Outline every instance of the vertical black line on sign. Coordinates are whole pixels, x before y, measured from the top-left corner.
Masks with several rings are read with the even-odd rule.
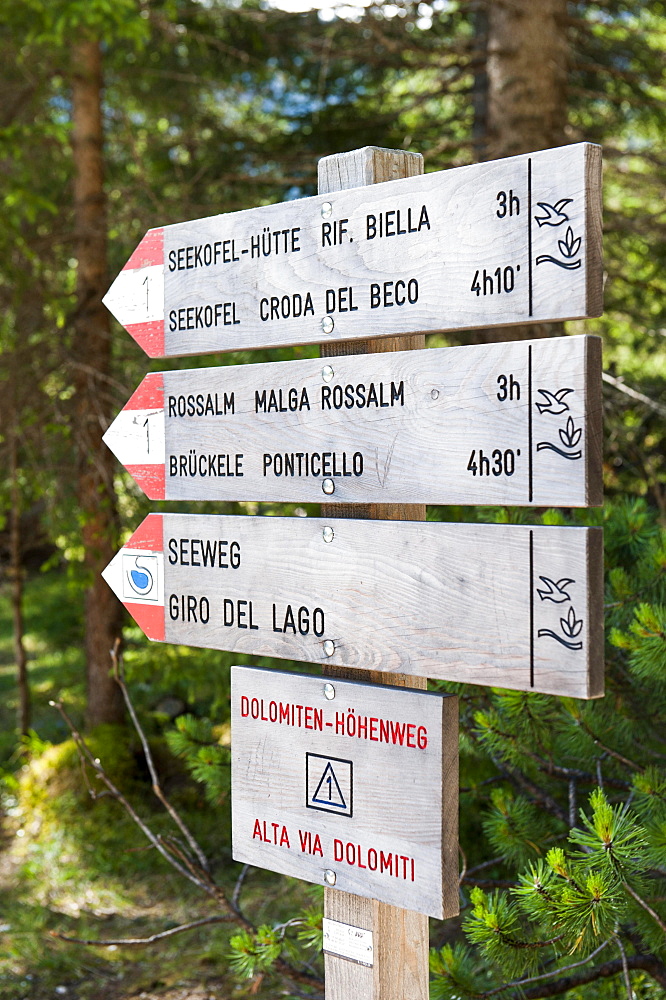
[[[533,312],[533,294],[532,255],[532,163],[531,158],[528,158],[527,174],[528,194],[528,302],[529,306],[528,311],[528,315],[532,318]]]
[[[530,609],[530,687],[534,688],[534,585],[533,532],[531,528],[529,534],[529,575],[530,597],[529,603]]]
[[[530,503],[533,501],[533,437],[532,414],[532,345],[528,345],[528,350],[528,499]]]

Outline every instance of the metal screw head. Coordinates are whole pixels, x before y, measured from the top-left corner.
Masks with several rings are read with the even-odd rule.
[[[334,321],[332,317],[327,315],[322,318],[321,323],[321,328],[324,333],[328,334],[332,332],[334,328]]]
[[[437,400],[440,394],[438,389],[434,388],[433,388],[430,393],[431,397],[433,400]]]
[[[329,218],[332,213],[332,204],[328,202],[324,202],[321,207],[321,214],[322,218]]]
[[[336,884],[336,873],[330,869],[326,869],[323,874],[324,880],[326,884],[332,886]]]
[[[328,657],[332,656],[335,651],[335,644],[333,640],[327,639],[323,641],[323,648],[324,654]]]
[[[335,697],[335,689],[333,685],[328,681],[324,686],[324,695],[327,700],[333,700]]]
[[[322,529],[322,534],[323,540],[327,543],[333,542],[334,534],[334,530],[331,526],[327,525]]]
[[[322,488],[323,492],[327,495],[332,495],[335,490],[335,485],[332,479],[327,478],[322,481]]]
[[[334,376],[334,369],[329,365],[325,365],[321,372],[322,379],[326,382],[330,382]]]

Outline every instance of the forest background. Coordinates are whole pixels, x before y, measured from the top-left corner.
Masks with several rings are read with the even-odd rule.
[[[318,157],[370,144],[423,152],[427,171],[583,140],[601,143],[604,153],[605,315],[585,322],[428,337],[429,346],[584,332],[603,336],[606,506],[590,511],[430,508],[429,519],[605,524],[607,588],[606,697],[593,703],[440,683],[461,696],[461,918],[432,925],[432,998],[565,996],[595,1000],[663,997],[666,986],[666,642],[664,420],[666,412],[665,5],[657,0],[430,0],[290,13],[257,0],[4,0],[0,17],[0,307],[0,762],[3,834],[0,843],[0,998],[322,996],[321,890],[256,870],[244,872],[230,860],[228,684],[231,654],[150,644],[123,614],[98,573],[148,511],[174,509],[145,499],[101,443],[101,434],[148,370],[158,370],[104,311],[100,297],[148,227],[314,194]],[[316,346],[189,359],[182,366],[247,363],[318,355]],[[191,504],[192,512],[316,515],[316,505]],[[122,630],[127,694],[136,709],[139,729],[129,721],[121,687],[111,676],[109,651]],[[91,754],[83,768],[68,721],[85,735]],[[173,811],[151,794],[154,766]],[[57,934],[106,943],[99,947],[64,942]],[[314,669],[255,658],[255,664]]]

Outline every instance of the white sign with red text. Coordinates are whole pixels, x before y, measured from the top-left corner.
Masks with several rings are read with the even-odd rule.
[[[232,667],[232,814],[233,856],[235,860],[441,918],[458,913],[457,871],[458,749],[457,698],[419,691],[237,666]]]

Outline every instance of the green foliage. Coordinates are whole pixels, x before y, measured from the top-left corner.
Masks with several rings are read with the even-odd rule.
[[[581,812],[584,829],[573,829],[568,839],[582,848],[573,855],[582,870],[591,869],[600,870],[622,881],[629,878],[638,878],[647,866],[646,862],[641,866],[647,844],[645,834],[630,811],[623,805],[612,806],[607,800],[602,790],[598,788],[591,793],[590,802],[593,812],[591,819]]]
[[[322,951],[323,940],[322,917],[322,901],[319,897],[318,905],[303,908],[300,913],[284,923],[273,925],[263,924],[254,932],[244,931],[231,937],[230,943],[231,949],[229,956],[230,965],[239,977],[250,978],[273,967],[278,959],[287,959],[295,967],[310,965],[312,958]],[[315,887],[317,897],[321,895],[320,887]],[[314,951],[315,955],[308,956],[308,952]]]
[[[306,948],[310,948],[319,954],[323,947],[323,918],[321,900],[317,906],[305,908],[300,915],[300,926],[297,934],[297,938]]]
[[[620,956],[646,954],[666,958],[664,893],[666,889],[666,770],[663,766],[663,719],[666,715],[664,617],[664,533],[655,514],[641,498],[607,504],[604,513],[608,634],[605,699],[589,702],[494,690],[471,693],[462,688],[462,727],[472,738],[461,746],[461,842],[468,856],[463,888],[470,885],[470,899],[463,925],[472,950],[446,948],[433,952],[433,997],[474,997],[503,985],[516,986],[534,974],[547,984],[602,946]],[[576,801],[585,788],[590,809],[577,813]],[[483,844],[479,844],[477,810],[483,808]]]
[[[629,664],[635,675],[643,679],[651,678],[655,684],[666,684],[666,607],[662,605],[649,605],[641,602],[634,612],[634,619],[630,625],[628,634],[616,629],[612,630],[611,639],[613,644],[629,652]]]
[[[232,967],[238,976],[249,978],[259,971],[264,971],[272,966],[275,961],[280,955],[282,948],[281,936],[278,930],[267,925],[262,925],[254,934],[244,931],[232,937],[230,942],[232,949],[229,957]]]
[[[498,975],[519,980],[534,975],[543,964],[561,967],[571,961],[568,956],[592,951],[605,941],[617,941],[618,928],[628,919],[636,898],[627,892],[627,885],[643,887],[643,875],[651,864],[648,839],[637,817],[623,805],[612,806],[599,788],[590,795],[591,817],[581,811],[582,826],[572,829],[567,840],[572,848],[552,847],[545,858],[531,864],[519,874],[517,886],[510,892],[486,892],[477,886],[471,893],[472,909],[463,924],[467,937],[480,951],[486,970],[495,969]],[[443,977],[435,996],[450,997],[455,989],[463,996],[474,996],[479,989],[478,977],[470,968],[470,953],[462,949],[456,956],[449,947],[433,954],[432,967],[437,977]]]
[[[22,0],[19,6],[18,28],[23,21],[28,27],[26,41],[41,44],[65,46],[83,35],[97,39],[131,41],[137,43],[146,42],[148,35],[145,20],[138,16],[136,0]],[[7,0],[4,13],[6,17],[11,13],[16,17],[11,0]]]
[[[183,760],[187,769],[195,780],[203,784],[207,801],[212,805],[221,806],[228,797],[230,782],[230,755],[228,746],[221,746],[214,734],[213,726],[208,720],[195,718],[191,715],[182,715],[176,721],[176,729],[167,733],[167,742],[172,752]]]
[[[430,970],[433,976],[430,991],[430,1000],[458,1000],[462,997],[477,996],[489,985],[488,977],[483,974],[483,967],[475,961],[472,951],[460,942],[453,945],[445,945],[440,950],[432,949],[430,953]]]
[[[484,832],[494,853],[501,853],[507,861],[515,864],[524,863],[528,858],[542,853],[543,840],[548,834],[547,826],[542,820],[540,811],[536,805],[523,796],[516,796],[507,788],[496,788],[491,791],[491,807],[483,821]]]

